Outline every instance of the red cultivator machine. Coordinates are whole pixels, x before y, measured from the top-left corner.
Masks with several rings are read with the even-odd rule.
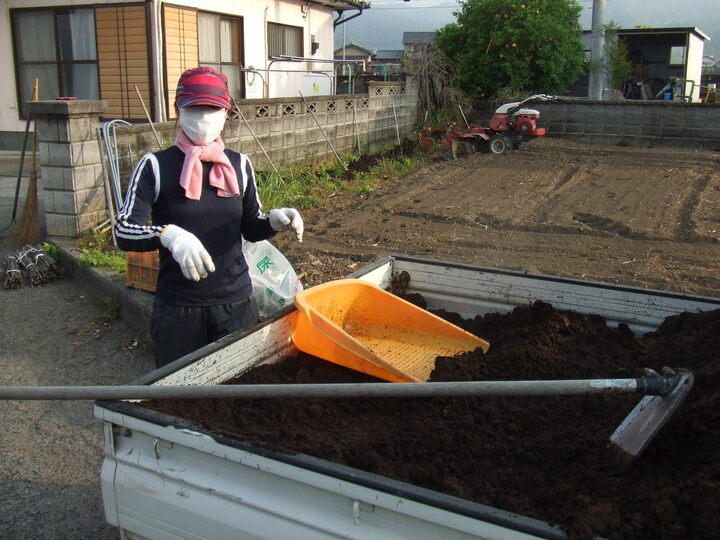
[[[451,122],[444,128],[424,127],[418,135],[423,149],[427,152],[433,152],[442,153],[446,159],[457,158],[458,150],[462,147],[466,153],[485,152],[501,155],[520,148],[522,144],[536,137],[545,135],[547,129],[536,126],[540,115],[538,110],[522,107],[527,103],[533,101],[555,101],[557,97],[539,94],[528,97],[523,101],[504,104],[497,109],[491,119],[488,127],[482,127],[475,124],[466,124],[467,129],[459,128],[455,122]]]

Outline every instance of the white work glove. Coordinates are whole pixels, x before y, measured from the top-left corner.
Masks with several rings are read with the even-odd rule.
[[[269,223],[273,230],[277,232],[291,227],[294,230],[299,242],[302,242],[304,227],[304,222],[298,210],[294,208],[281,208],[271,210],[268,214]]]
[[[169,225],[163,229],[160,238],[161,244],[169,250],[175,260],[179,264],[183,274],[186,279],[197,281],[208,276],[208,272],[214,272],[215,268],[212,259],[198,238],[193,234],[175,225]]]

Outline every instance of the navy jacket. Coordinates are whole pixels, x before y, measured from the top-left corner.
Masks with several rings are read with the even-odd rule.
[[[186,198],[179,181],[185,154],[175,146],[159,152],[145,155],[136,166],[129,183],[124,204],[118,216],[115,232],[118,248],[127,251],[151,251],[160,248],[160,265],[155,296],[162,303],[189,306],[209,306],[236,302],[252,295],[252,287],[247,265],[242,252],[242,239],[253,242],[269,238],[275,234],[262,210],[257,191],[253,168],[247,156],[230,150],[224,150],[237,174],[240,193],[237,197],[218,197],[215,188],[209,185],[208,178],[212,163],[203,161],[203,182],[201,199],[197,201]],[[186,279],[169,251],[160,244],[159,234],[167,224],[174,224],[196,235],[212,258],[217,270],[198,282]]]

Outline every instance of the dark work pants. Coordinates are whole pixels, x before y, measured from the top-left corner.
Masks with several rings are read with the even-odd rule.
[[[155,301],[150,323],[150,335],[155,344],[155,355],[156,367],[161,367],[232,332],[257,322],[259,317],[258,309],[252,297],[241,301],[223,305],[195,307],[170,305]]]

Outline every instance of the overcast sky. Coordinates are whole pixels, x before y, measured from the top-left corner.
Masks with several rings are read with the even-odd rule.
[[[402,48],[402,32],[407,31],[433,31],[455,20],[452,12],[458,9],[459,3],[452,0],[411,0],[407,2],[400,0],[370,0],[371,8],[355,19],[338,27],[335,33],[335,47],[341,47],[344,33],[346,43],[355,43],[371,50]],[[720,0],[656,0],[652,3],[645,0],[606,0],[606,21],[615,20],[621,27],[630,28],[636,25],[656,27],[696,26],[712,39],[706,46],[706,53],[717,53],[720,49]],[[588,30],[591,25],[592,0],[577,0],[583,8],[581,23]]]

